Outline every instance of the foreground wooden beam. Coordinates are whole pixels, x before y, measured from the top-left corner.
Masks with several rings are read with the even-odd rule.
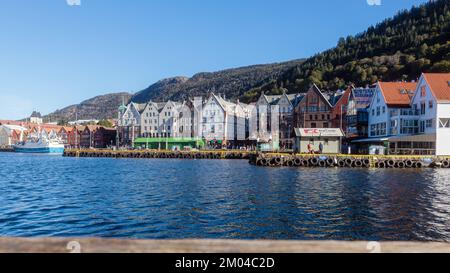
[[[79,239],[73,238],[36,238],[32,239],[18,238],[0,238],[0,253],[121,253],[443,253],[450,253],[450,244],[444,243],[389,242],[380,243],[370,242],[313,241],[275,241],[217,240],[126,240],[110,239],[88,238]]]

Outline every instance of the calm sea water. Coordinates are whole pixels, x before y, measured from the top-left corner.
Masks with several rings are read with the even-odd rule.
[[[246,161],[168,160],[64,158],[57,156],[8,154],[0,152],[0,236],[84,236],[136,238],[206,238],[263,239],[303,239],[370,240],[419,240],[450,241],[450,170],[394,170],[259,168],[249,165]]]

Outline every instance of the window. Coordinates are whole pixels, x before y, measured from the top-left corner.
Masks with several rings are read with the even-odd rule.
[[[426,88],[427,87],[423,86],[421,88],[421,97],[426,97]]]
[[[434,107],[434,103],[431,99],[429,102],[429,109],[432,109]]]
[[[375,116],[375,109],[372,109],[372,116]]]
[[[382,112],[383,114],[386,113],[386,107],[384,105],[382,108]]]
[[[323,128],[329,128],[329,126],[327,122],[324,122],[323,124]]]
[[[430,120],[426,120],[426,128],[432,128],[433,126],[433,119],[428,119]]]
[[[420,125],[419,130],[420,133],[424,133],[425,131],[425,121],[420,121]]]
[[[439,121],[439,127],[442,128],[450,128],[450,118],[440,118]]]
[[[381,115],[380,114],[380,107],[378,105],[377,110],[377,116]]]
[[[211,133],[215,133],[215,125],[211,125]]]
[[[425,115],[426,113],[426,107],[425,102],[422,102],[421,105],[421,115]]]
[[[311,128],[316,128],[317,127],[316,123],[311,123]]]

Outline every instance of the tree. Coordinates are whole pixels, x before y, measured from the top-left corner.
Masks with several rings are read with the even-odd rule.
[[[104,119],[102,120],[100,120],[97,124],[97,125],[102,126],[108,128],[112,128],[113,126],[112,122],[110,120]]]
[[[441,73],[450,73],[450,61],[444,60],[445,61],[438,62],[433,65],[431,69],[432,72]]]
[[[68,125],[68,121],[63,119],[59,120],[57,122],[58,127],[59,126],[67,126]]]

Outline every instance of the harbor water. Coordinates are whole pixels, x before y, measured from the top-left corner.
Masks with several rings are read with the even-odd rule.
[[[245,160],[122,159],[104,158],[77,158],[43,155],[0,153],[0,236],[42,237],[46,236],[159,239],[210,238],[217,239],[270,239],[337,240],[450,241],[450,169],[378,169],[264,168],[251,165]]]

